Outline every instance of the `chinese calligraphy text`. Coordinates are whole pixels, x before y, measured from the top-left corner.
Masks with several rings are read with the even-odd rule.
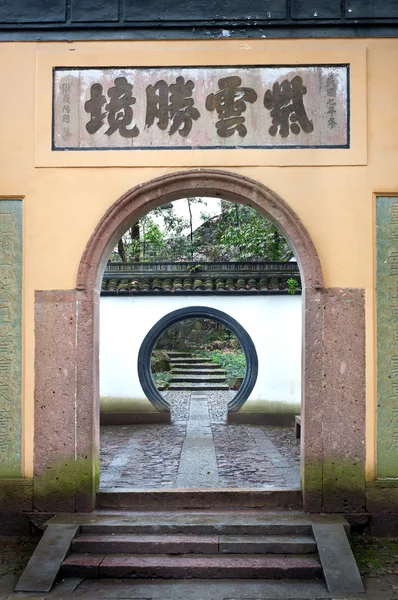
[[[294,148],[317,147],[348,147],[348,71],[346,66],[262,67],[204,67],[69,69],[60,67],[54,70],[54,108],[53,149],[158,149],[258,148],[290,147]]]

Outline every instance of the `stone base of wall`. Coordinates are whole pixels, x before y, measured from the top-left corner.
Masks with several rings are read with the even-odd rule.
[[[168,424],[171,423],[171,412],[162,412],[140,412],[136,413],[130,412],[105,412],[100,414],[100,425],[120,425],[143,424],[155,424],[164,423]]]
[[[283,413],[243,412],[240,411],[236,412],[228,412],[227,417],[227,424],[245,424],[262,425],[281,426],[285,427],[294,426],[295,420],[295,415],[292,413]]]

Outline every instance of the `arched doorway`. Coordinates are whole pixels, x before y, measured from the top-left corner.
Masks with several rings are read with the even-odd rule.
[[[138,356],[138,373],[142,387],[151,403],[159,410],[169,410],[169,404],[157,390],[152,378],[150,368],[152,352],[156,342],[163,333],[174,324],[184,319],[205,318],[216,321],[228,327],[237,337],[245,354],[246,364],[245,376],[238,392],[228,405],[228,410],[235,411],[239,409],[247,399],[256,382],[258,370],[258,361],[255,347],[251,338],[245,329],[234,319],[223,311],[212,308],[197,306],[193,306],[174,311],[168,314],[152,327],[143,341]]]
[[[286,203],[266,187],[253,180],[233,173],[210,169],[200,169],[169,174],[136,187],[129,191],[112,205],[98,224],[84,251],[78,271],[76,290],[61,298],[54,293],[48,293],[45,301],[52,306],[66,301],[76,310],[70,334],[73,338],[73,363],[76,367],[74,382],[74,403],[72,407],[68,403],[49,415],[48,427],[60,428],[60,420],[64,420],[60,442],[54,440],[54,452],[50,453],[44,440],[36,436],[35,471],[36,507],[42,510],[54,509],[54,490],[49,493],[49,478],[63,483],[59,491],[59,505],[65,510],[90,510],[94,507],[98,478],[98,361],[98,299],[103,270],[110,251],[130,222],[138,219],[152,208],[179,198],[194,195],[220,197],[251,206],[261,212],[279,228],[293,248],[298,261],[302,281],[304,320],[303,326],[302,463],[302,481],[305,509],[313,511],[321,510],[322,477],[322,417],[319,411],[319,399],[322,395],[322,359],[323,321],[321,295],[323,280],[320,262],[314,245],[298,217]],[[74,455],[63,460],[62,436],[73,438]],[[37,374],[43,367],[43,362],[37,365]],[[70,493],[66,499],[65,484]]]

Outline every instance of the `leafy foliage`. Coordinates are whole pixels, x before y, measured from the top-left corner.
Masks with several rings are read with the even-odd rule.
[[[286,240],[275,226],[258,212],[250,207],[228,202],[222,200],[222,211],[220,216],[209,220],[196,232],[197,238],[202,237],[203,241],[207,241],[208,247],[209,260],[218,261],[225,260],[240,261],[251,260],[286,261],[294,256]]]
[[[170,371],[163,371],[156,373],[152,373],[154,382],[156,387],[163,386],[168,387],[171,377],[172,376]]]
[[[295,294],[298,286],[299,284],[297,280],[293,278],[289,278],[286,283],[287,283],[287,290],[289,294]]]
[[[193,231],[192,205],[205,202],[200,198],[186,198],[189,219],[184,219],[177,214],[173,203],[154,209],[126,232],[110,256],[112,262],[182,261],[288,261],[293,254],[286,240],[274,225],[254,209],[235,203],[221,201],[221,214],[214,217],[202,212],[202,225]],[[184,233],[188,228],[189,234]]]
[[[202,351],[197,354],[205,358],[210,358],[212,362],[220,364],[225,371],[227,380],[237,377],[244,377],[246,369],[246,360],[243,351],[221,351],[217,350],[210,352]]]

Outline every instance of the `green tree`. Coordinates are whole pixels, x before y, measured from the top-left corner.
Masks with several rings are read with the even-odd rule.
[[[284,237],[273,224],[254,209],[239,204],[222,201],[222,210],[220,215],[211,219],[207,219],[205,214],[203,214],[204,225],[195,232],[196,244],[201,237],[203,248],[207,243],[207,252],[211,260],[219,261],[224,260],[240,261],[251,260],[288,261],[293,255],[292,250]]]
[[[189,218],[185,219],[177,215],[173,202],[153,210],[131,227],[121,239],[111,255],[110,260],[116,262],[147,262],[160,259],[164,261],[250,261],[287,261],[294,255],[284,237],[274,225],[254,209],[235,203],[221,201],[221,214],[213,218],[202,211],[202,225],[194,231],[193,226],[192,205],[205,202],[200,198],[186,198]],[[187,236],[184,232],[187,228],[189,232]]]

